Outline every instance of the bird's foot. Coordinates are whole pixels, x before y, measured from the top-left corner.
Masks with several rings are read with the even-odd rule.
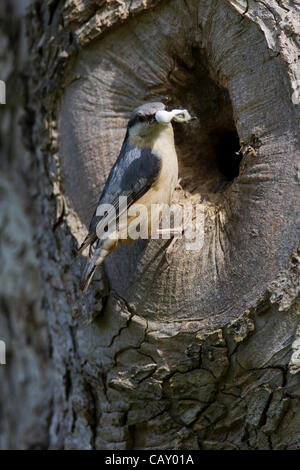
[[[183,233],[183,227],[174,227],[176,228],[159,229],[157,230],[157,234],[162,235],[169,235],[169,236],[173,235],[172,239],[174,236],[175,235],[179,235]],[[177,236],[176,238],[178,238]]]
[[[172,239],[170,243],[165,252],[165,258],[168,265],[169,267],[170,265],[170,258],[174,249],[177,240],[181,238],[184,231],[184,227],[180,226],[172,229],[162,229],[158,230],[158,234],[159,233],[165,234],[168,233]]]
[[[175,189],[179,189],[183,191],[183,189],[181,185],[182,178],[179,178],[175,187]]]

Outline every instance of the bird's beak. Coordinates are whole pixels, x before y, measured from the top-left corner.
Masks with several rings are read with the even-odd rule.
[[[162,110],[156,112],[155,117],[156,121],[163,124],[169,124],[174,118],[174,121],[182,123],[185,122],[195,119],[191,117],[188,111],[184,109],[175,109],[170,111]]]

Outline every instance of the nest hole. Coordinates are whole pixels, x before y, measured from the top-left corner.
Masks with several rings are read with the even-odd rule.
[[[224,197],[224,192],[239,174],[239,169],[242,158],[239,139],[234,120],[233,110],[228,91],[216,83],[212,76],[205,53],[201,50],[193,49],[192,54],[192,59],[188,66],[178,59],[174,60],[175,66],[169,76],[170,86],[168,92],[168,107],[184,107],[197,119],[187,124],[174,123],[176,144],[179,161],[179,172],[180,184],[186,196],[198,194],[203,199],[220,205]]]

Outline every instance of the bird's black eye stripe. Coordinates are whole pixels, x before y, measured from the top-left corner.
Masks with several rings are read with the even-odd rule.
[[[137,118],[137,122],[148,122],[148,123],[153,121],[154,120],[154,116],[150,115],[138,115]]]
[[[155,122],[155,116],[153,115],[136,115],[134,118],[129,121],[129,127],[131,127],[138,123],[146,123],[150,124]]]

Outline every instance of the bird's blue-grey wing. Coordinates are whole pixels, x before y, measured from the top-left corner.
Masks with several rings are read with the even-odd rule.
[[[161,168],[161,161],[157,154],[150,148],[142,148],[131,145],[126,138],[119,156],[110,173],[100,198],[89,228],[89,233],[79,250],[81,253],[86,246],[94,243],[104,230],[108,223],[113,221],[117,222],[119,216],[144,195],[150,188],[157,178]],[[111,210],[106,211],[105,220],[102,215],[97,215],[97,209],[103,204],[111,204]],[[119,200],[120,196],[126,196],[126,206],[120,207]]]

